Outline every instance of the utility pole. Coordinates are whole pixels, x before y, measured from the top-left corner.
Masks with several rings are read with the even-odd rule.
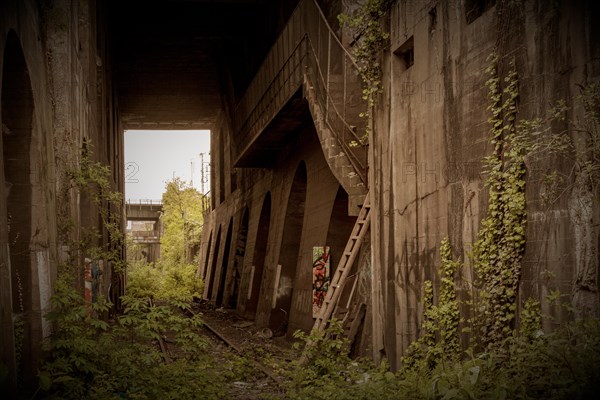
[[[192,171],[194,171],[193,166],[193,162],[191,159],[190,163],[191,177],[191,186],[193,189],[193,176],[194,172]]]
[[[201,194],[204,195],[205,193],[205,188],[204,184],[205,184],[204,164],[204,154],[206,153],[200,153],[199,156],[200,156],[200,160],[201,168],[200,167],[201,175]]]

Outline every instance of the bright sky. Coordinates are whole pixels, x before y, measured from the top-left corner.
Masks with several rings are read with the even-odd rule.
[[[206,130],[161,131],[157,130],[127,130],[125,134],[125,200],[140,200],[145,199],[160,200],[162,196],[166,182],[177,176],[188,182],[193,181],[193,186],[201,191],[202,187],[201,178],[201,160],[200,153],[204,153],[204,192],[210,191],[209,172],[210,131]]]

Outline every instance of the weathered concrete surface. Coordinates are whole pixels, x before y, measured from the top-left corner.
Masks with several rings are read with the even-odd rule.
[[[14,390],[15,366],[13,318],[20,313],[26,318],[26,377],[32,377],[40,357],[39,342],[50,330],[43,320],[59,261],[66,261],[70,240],[80,240],[83,228],[102,228],[92,199],[71,187],[64,173],[86,152],[113,170],[112,189],[123,190],[123,128],[212,128],[212,211],[206,218],[199,268],[205,281],[205,297],[254,319],[258,325],[288,332],[312,327],[311,302],[312,246],[332,246],[333,268],[354,220],[347,212],[359,203],[343,183],[344,168],[330,158],[331,138],[319,128],[325,114],[311,104],[311,95],[322,87],[304,79],[297,100],[310,107],[299,113],[282,114],[280,108],[290,97],[277,100],[279,105],[260,118],[277,123],[277,143],[262,141],[251,166],[234,167],[239,145],[235,128],[237,106],[297,1],[253,0],[134,3],[56,0],[49,2],[7,0],[0,3],[0,45],[2,80],[2,123],[0,191],[0,277],[1,361],[10,366]],[[396,1],[389,14],[390,46],[384,52],[384,92],[375,111],[374,130],[370,138],[369,179],[373,219],[371,241],[359,263],[361,302],[368,305],[360,347],[371,347],[375,359],[385,355],[396,368],[404,350],[419,334],[422,311],[421,281],[437,278],[441,237],[449,236],[456,256],[465,259],[488,206],[481,161],[489,151],[484,68],[489,54],[495,47],[504,62],[515,57],[520,79],[520,116],[527,118],[544,116],[551,102],[564,98],[570,106],[578,93],[577,85],[597,81],[600,74],[598,32],[589,2],[500,1],[477,16],[464,8],[473,2],[445,1]],[[572,182],[575,188],[547,208],[540,200],[544,176],[555,168],[569,176],[573,163],[545,153],[527,160],[528,241],[521,280],[520,301],[530,296],[542,300],[553,290],[561,290],[581,314],[598,314],[598,199],[581,180]],[[353,41],[348,31],[336,25],[337,12],[356,9],[357,0],[321,0],[327,18],[346,45]],[[326,53],[333,38],[318,35],[318,64],[336,67],[340,58]],[[360,93],[345,86],[332,95],[334,104]],[[562,320],[568,317],[564,311],[543,301],[543,312]],[[106,273],[105,281],[122,294],[122,277]],[[274,76],[261,73],[256,87],[268,88]],[[67,235],[60,228],[65,221],[72,221],[77,228]],[[408,67],[404,53],[413,45],[414,65]],[[272,60],[284,59],[282,49],[274,46]],[[326,86],[341,82],[341,76],[331,75]],[[109,210],[124,217],[124,204]],[[570,118],[581,117],[582,109],[572,108]],[[15,242],[26,256],[14,257]],[[473,278],[468,263],[462,278]],[[109,241],[105,229],[97,245]],[[586,141],[577,141],[576,148],[585,151]]]
[[[260,326],[270,326],[275,330],[281,328],[282,321],[281,316],[274,316],[282,306],[287,314],[287,332],[292,332],[296,329],[310,329],[313,323],[311,306],[312,286],[312,246],[330,245],[337,260],[350,234],[347,227],[345,236],[339,234],[342,226],[352,226],[354,218],[347,215],[347,195],[342,191],[336,200],[340,185],[333,175],[325,159],[313,125],[308,121],[295,132],[289,132],[288,145],[273,159],[273,167],[268,170],[239,170],[236,176],[239,181],[237,190],[230,192],[230,180],[226,179],[224,199],[207,218],[201,248],[201,266],[204,271],[205,294],[216,300],[218,293],[213,280],[219,281],[222,271],[228,271],[224,288],[222,306],[234,305],[239,313],[253,319]],[[259,234],[261,214],[266,196],[270,199],[269,232]],[[261,265],[254,265],[255,277],[262,268],[262,278],[254,294],[248,299],[251,270],[255,261],[264,259]],[[229,220],[233,217],[232,245],[229,246],[228,265],[223,264]],[[265,254],[256,259],[257,237],[266,240]],[[282,266],[285,278],[275,287],[275,271],[278,264]],[[277,307],[273,310],[273,296],[289,290],[289,285],[293,286],[292,293],[274,302]],[[225,129],[216,141],[225,139],[224,144],[230,135]],[[289,216],[291,209],[303,209],[302,215]],[[306,178],[296,178],[297,173],[306,174]],[[242,222],[245,215],[248,220],[246,228]],[[295,193],[294,200],[290,200],[290,193]],[[236,289],[236,270],[239,277]],[[297,223],[291,223],[289,218],[295,219]],[[303,228],[298,228],[299,218]],[[236,296],[236,301],[231,301],[231,296]],[[240,239],[240,234],[248,239]]]
[[[116,39],[113,43],[116,76],[119,82],[119,101],[124,129],[210,129],[213,125],[225,94],[233,106],[242,94],[269,47],[296,4],[298,0],[268,0],[204,1],[148,1],[141,6],[138,2],[112,2],[109,8],[111,32]]]
[[[454,249],[454,256],[466,261],[459,289],[467,292],[474,275],[467,257],[487,209],[487,193],[482,159],[489,153],[486,71],[489,54],[496,48],[504,71],[509,60],[515,57],[520,83],[520,118],[544,117],[552,102],[563,98],[571,106],[581,84],[597,81],[600,71],[590,6],[584,2],[551,5],[533,0],[520,3],[498,1],[488,9],[473,12],[469,3],[450,0],[442,2],[402,1],[394,3],[384,24],[390,31],[390,47],[384,51],[383,91],[375,111],[374,131],[370,138],[369,175],[373,209],[369,282],[373,282],[367,320],[372,326],[372,343],[362,342],[363,349],[371,346],[373,358],[387,357],[396,369],[406,347],[419,336],[422,317],[422,283],[426,278],[438,283],[440,240],[448,235]],[[277,319],[269,306],[287,303],[279,300],[290,296],[292,303],[288,329],[310,328],[310,319],[303,308],[310,305],[306,274],[309,236],[313,244],[328,240],[322,218],[330,218],[330,183],[315,185],[309,161],[319,149],[304,142],[275,143],[276,149],[269,149],[269,140],[247,155],[255,164],[259,169],[241,169],[231,174],[231,156],[221,150],[237,144],[235,132],[225,129],[213,138],[219,143],[212,153],[217,154],[213,211],[208,220],[211,233],[204,237],[201,266],[209,283],[215,270],[228,270],[224,293],[239,293],[233,305],[263,326]],[[569,177],[573,163],[545,154],[527,158],[527,203],[529,219],[518,304],[530,296],[542,301],[543,314],[555,316],[557,322],[568,318],[565,311],[543,300],[551,290],[560,290],[583,315],[600,313],[598,288],[598,201],[584,185],[559,199],[549,208],[541,202],[540,195],[545,189],[542,178],[555,168]],[[298,160],[305,159],[307,174],[303,225],[290,223],[286,194],[296,180]],[[294,283],[275,288],[276,269],[284,249],[300,245]],[[263,268],[254,264],[254,272],[261,270],[262,283],[258,303],[246,309],[247,286],[256,257],[254,249],[267,239]],[[325,1],[326,15],[332,20],[332,10],[356,10],[356,1]],[[270,210],[268,239],[260,229],[259,218],[264,209]],[[233,216],[233,244],[227,246],[226,233]],[[232,111],[226,111],[215,126],[224,128]],[[405,54],[410,47],[414,53],[414,65],[407,65]],[[322,122],[317,112],[306,118],[317,126]],[[299,236],[295,243],[285,235],[290,228]],[[345,44],[353,42],[344,28],[340,34]],[[581,116],[581,110],[573,109],[569,117]],[[243,240],[235,239],[238,231],[243,231]],[[230,249],[227,258],[221,255],[225,248]],[[258,137],[270,134],[267,127]],[[214,284],[209,296],[215,300]],[[262,154],[275,155],[264,161]],[[233,175],[237,184],[230,185]],[[261,83],[268,88],[270,80]]]
[[[1,121],[2,125],[0,176],[0,314],[1,322],[0,361],[9,367],[9,378],[2,389],[4,394],[16,391],[16,369],[20,370],[22,383],[28,384],[36,380],[36,373],[42,358],[41,341],[50,334],[52,327],[43,317],[50,309],[50,302],[59,262],[66,261],[69,242],[80,238],[80,229],[98,226],[98,210],[89,199],[72,188],[65,175],[65,170],[76,166],[81,151],[93,147],[94,159],[112,167],[113,171],[112,189],[123,191],[123,158],[122,135],[113,99],[104,25],[101,6],[94,1],[71,2],[67,1],[40,2],[7,0],[0,4],[0,67],[2,73]],[[16,367],[14,325],[17,318],[23,321],[21,364]],[[63,230],[69,220],[76,228],[67,236]]]
[[[163,226],[161,218],[162,214],[162,204],[159,202],[143,202],[127,202],[125,206],[125,217],[128,225],[126,233],[128,237],[136,246],[132,249],[128,249],[127,258],[129,261],[140,260],[147,262],[156,262],[160,258],[161,240],[163,233]]]
[[[463,282],[472,280],[468,252],[476,239],[480,221],[486,214],[487,200],[482,161],[490,151],[485,68],[489,65],[488,56],[495,48],[504,63],[515,57],[520,83],[520,118],[544,117],[552,102],[564,98],[570,106],[578,91],[577,85],[598,81],[600,74],[597,39],[592,34],[591,6],[584,2],[562,3],[552,6],[546,2],[526,1],[516,11],[501,1],[470,23],[466,23],[463,4],[453,1],[434,3],[424,2],[397,2],[391,10],[391,45],[385,55],[384,88],[376,114],[376,128],[371,140],[371,185],[374,207],[372,234],[374,264],[381,267],[373,270],[373,351],[376,358],[386,356],[396,368],[404,350],[419,335],[422,316],[422,283],[426,278],[438,282],[439,242],[447,235],[454,249],[454,255],[466,261]],[[597,284],[577,284],[598,280],[598,254],[593,243],[598,241],[598,230],[583,232],[571,215],[573,208],[584,211],[565,196],[548,208],[542,204],[543,176],[553,170],[570,171],[572,163],[546,154],[544,158],[527,160],[527,209],[528,213],[527,242],[519,295],[520,306],[529,296],[542,301],[543,314],[557,316],[557,322],[565,318],[564,311],[550,305],[543,299],[552,290],[559,290],[594,314],[599,313]],[[393,53],[412,37],[414,41],[414,65],[406,69],[403,60]],[[590,202],[590,212],[584,218],[592,219]]]

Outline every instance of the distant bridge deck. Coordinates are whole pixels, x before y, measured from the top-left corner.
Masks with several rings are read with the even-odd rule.
[[[128,200],[126,204],[126,217],[127,221],[158,221],[162,213],[162,202],[159,200],[140,200],[134,201]]]

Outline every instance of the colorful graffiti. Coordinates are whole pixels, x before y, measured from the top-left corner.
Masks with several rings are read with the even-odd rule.
[[[313,318],[317,317],[320,309],[325,299],[330,283],[330,246],[322,246],[320,247],[313,247],[313,298],[312,302]]]
[[[87,315],[91,316],[91,303],[97,303],[102,281],[103,269],[103,262],[89,259],[90,258],[85,258],[84,263],[84,293]]]

